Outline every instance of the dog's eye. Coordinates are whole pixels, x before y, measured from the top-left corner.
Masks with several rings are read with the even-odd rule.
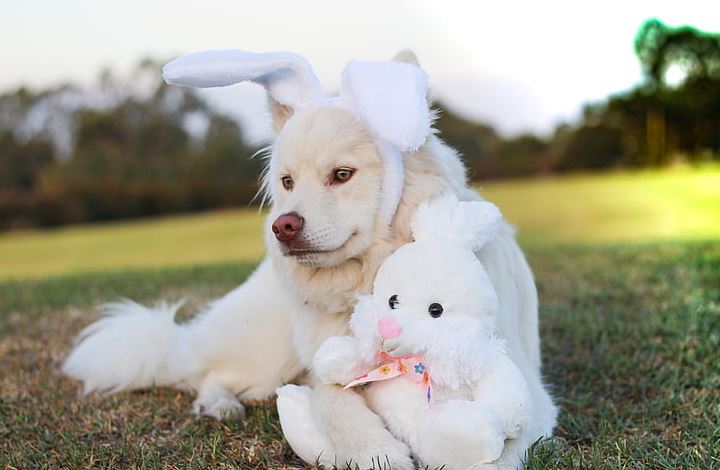
[[[441,304],[437,303],[433,303],[429,305],[428,309],[428,313],[429,313],[431,317],[436,318],[440,317],[442,315],[443,311],[443,307]]]
[[[393,295],[389,298],[388,303],[388,304],[391,309],[395,309],[397,308],[399,304],[398,297],[397,295]]]
[[[285,190],[290,191],[292,190],[294,186],[294,182],[291,176],[284,176],[281,178],[281,182]]]
[[[334,170],[332,175],[332,179],[331,184],[341,184],[346,182],[350,180],[354,174],[355,170],[346,167],[342,167]]]

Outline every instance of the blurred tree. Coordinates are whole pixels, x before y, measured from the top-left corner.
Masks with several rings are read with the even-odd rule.
[[[38,187],[43,170],[54,160],[53,150],[50,144],[37,139],[24,142],[19,142],[9,130],[0,130],[0,190],[11,190],[30,191]]]
[[[468,168],[470,178],[476,180],[486,179],[498,176],[497,165],[493,158],[496,154],[501,139],[492,127],[485,124],[473,122],[463,118],[436,102],[433,106],[438,116],[434,126],[439,130],[441,138],[448,143],[461,154]]]
[[[502,141],[498,147],[496,156],[497,174],[503,177],[513,177],[526,176],[539,173],[546,166],[546,162],[549,158],[548,149],[548,144],[537,136],[526,134],[512,139]]]
[[[75,142],[72,157],[51,167],[44,177],[44,191],[74,209],[68,216],[99,220],[140,216],[225,206],[248,204],[257,189],[259,162],[249,158],[254,152],[244,141],[239,123],[215,112],[190,89],[166,86],[157,72],[160,65],[146,60],[136,70],[128,85],[107,71],[101,74],[99,87],[102,91],[94,106],[80,107],[75,114]]]
[[[602,169],[616,166],[623,161],[622,134],[618,129],[602,124],[593,126],[585,125],[576,130],[571,134],[565,147],[559,157],[555,167],[560,171],[592,169]]]
[[[635,40],[635,50],[647,79],[647,85],[654,87],[659,87],[672,85],[676,82],[684,82],[698,80],[720,80],[720,34],[714,34],[703,32],[689,26],[670,28],[655,18],[645,22],[638,31]],[[671,72],[678,74],[674,77],[670,76]]]
[[[201,208],[223,206],[244,205],[250,202],[258,188],[257,181],[262,169],[262,161],[258,158],[251,158],[254,154],[253,149],[249,148],[243,139],[241,129],[237,121],[226,116],[214,114],[210,116],[204,141],[202,153],[192,160],[186,177],[195,190],[197,196],[195,202],[196,207]]]
[[[655,18],[644,23],[636,36],[635,50],[646,77],[646,83],[639,89],[611,102],[615,112],[625,112],[624,122],[633,121],[632,129],[644,131],[644,139],[635,138],[642,143],[639,147],[642,163],[655,165],[667,163],[674,156],[683,155],[688,159],[693,160],[706,153],[718,155],[720,151],[720,60],[720,34],[703,32],[689,26],[670,28]],[[630,109],[636,114],[631,116]]]
[[[644,89],[637,89],[628,93],[611,97],[608,102],[599,107],[602,113],[601,121],[605,126],[621,131],[621,143],[622,161],[626,164],[632,166],[642,166],[660,162],[662,155],[648,151],[648,141],[652,146],[653,138],[648,138],[647,125],[647,117],[650,109],[661,106],[655,93]]]

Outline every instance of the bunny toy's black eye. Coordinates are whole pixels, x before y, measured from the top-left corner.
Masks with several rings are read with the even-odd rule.
[[[399,304],[398,297],[397,295],[393,295],[389,298],[388,303],[388,304],[391,309],[395,309],[397,308]]]
[[[443,311],[443,307],[441,304],[437,303],[431,303],[428,308],[428,312],[432,318],[438,318],[442,315]]]

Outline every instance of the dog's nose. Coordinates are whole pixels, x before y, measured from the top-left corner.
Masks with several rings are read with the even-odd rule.
[[[387,316],[381,318],[378,322],[378,327],[381,337],[385,340],[392,339],[398,337],[402,333],[403,329],[401,325],[400,326],[394,318]]]
[[[291,212],[279,216],[272,225],[272,230],[278,240],[286,243],[296,238],[302,229],[304,224],[304,219],[295,212]]]

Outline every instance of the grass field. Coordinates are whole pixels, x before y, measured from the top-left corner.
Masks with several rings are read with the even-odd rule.
[[[491,183],[482,188],[483,195],[498,205],[518,228],[521,242],[526,246],[561,243],[631,243],[666,240],[696,240],[720,238],[720,165],[699,170],[683,169],[550,178]],[[50,275],[98,271],[195,265],[222,262],[255,262],[262,257],[261,214],[251,209],[204,214],[33,232],[16,232],[0,235],[0,279],[37,278]]]
[[[495,184],[484,191],[519,225],[530,263],[536,273],[541,299],[541,327],[545,373],[562,411],[555,438],[533,448],[528,459],[528,468],[720,468],[720,213],[720,170],[655,172],[630,175],[618,174]],[[247,420],[222,423],[190,416],[191,395],[167,389],[80,398],[78,385],[56,372],[76,333],[95,317],[97,303],[125,296],[148,302],[158,298],[191,298],[183,316],[244,280],[261,254],[259,216],[240,211],[116,225],[65,229],[47,233],[18,233],[2,236],[0,243],[0,326],[0,468],[297,468],[301,464],[282,439],[273,401],[250,403]]]
[[[532,247],[527,254],[536,272],[541,295],[541,326],[546,376],[562,409],[555,440],[533,450],[528,468],[720,468],[720,243],[691,242],[619,247]],[[0,463],[12,468],[296,468],[300,463],[283,441],[272,401],[251,404],[246,421],[222,423],[190,416],[191,395],[166,389],[104,397],[78,398],[78,384],[59,376],[56,365],[71,345],[71,337],[93,318],[92,304],[124,293],[145,301],[160,297],[192,296],[190,311],[206,299],[219,295],[248,275],[251,265],[229,264],[204,267],[61,278],[0,284],[0,423]]]

